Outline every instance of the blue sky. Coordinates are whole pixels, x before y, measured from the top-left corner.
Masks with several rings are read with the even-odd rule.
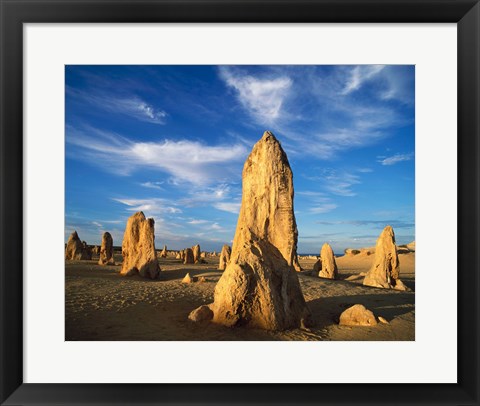
[[[74,229],[90,244],[99,244],[104,231],[110,231],[116,245],[121,245],[126,219],[136,211],[141,210],[156,221],[156,246],[179,249],[199,243],[204,250],[220,250],[224,243],[230,244],[234,235],[241,197],[241,174],[244,161],[265,130],[273,131],[287,153],[294,174],[295,210],[299,234],[298,253],[319,253],[322,243],[329,242],[337,254],[346,248],[372,246],[385,224],[393,225],[399,245],[414,240],[415,117],[414,66],[363,65],[359,66],[85,66],[69,65],[65,67],[66,149],[66,186],[65,241]]]

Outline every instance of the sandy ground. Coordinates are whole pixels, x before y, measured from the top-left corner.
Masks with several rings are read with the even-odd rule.
[[[309,275],[315,260],[299,260],[304,272],[298,273],[303,293],[313,315],[314,325],[308,330],[296,329],[283,332],[273,332],[244,328],[229,328],[209,323],[195,323],[188,320],[188,314],[200,305],[212,302],[215,285],[222,273],[216,270],[219,257],[207,257],[208,264],[186,265],[173,258],[159,259],[162,271],[160,280],[153,281],[135,277],[123,277],[119,275],[120,265],[100,267],[95,261],[66,261],[65,280],[65,339],[87,341],[150,340],[212,340],[371,340],[375,341],[394,340],[415,340],[415,292],[403,292],[362,286],[361,272],[367,272],[375,256],[357,255],[337,258],[340,280],[331,281]],[[390,323],[369,327],[354,327],[338,326],[338,320],[341,312],[356,303],[363,304],[377,316],[383,316]],[[415,253],[399,254],[400,264],[400,276],[406,285],[415,290]],[[182,285],[181,281],[187,272],[194,276],[205,276],[207,282]],[[115,255],[116,261],[121,262],[121,255]]]

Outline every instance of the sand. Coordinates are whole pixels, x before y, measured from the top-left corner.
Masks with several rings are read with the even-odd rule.
[[[154,341],[165,340],[250,340],[362,340],[377,341],[394,340],[399,341],[415,339],[415,252],[399,254],[400,264],[400,278],[413,292],[403,292],[362,286],[363,273],[367,272],[375,255],[344,256],[336,259],[339,271],[339,280],[328,280],[309,275],[316,259],[299,260],[304,271],[298,274],[303,294],[313,314],[314,325],[308,329],[297,329],[281,332],[272,332],[243,328],[230,328],[208,323],[194,323],[188,319],[188,314],[200,305],[212,303],[215,285],[223,272],[217,270],[219,257],[206,257],[207,264],[183,265],[181,261],[171,257],[159,259],[161,270],[161,280],[149,280],[138,277],[123,277],[119,275],[122,258],[117,251],[115,258],[117,266],[101,266],[97,264],[98,258],[94,257],[91,261],[66,261],[65,272],[65,339],[87,341],[105,340],[109,341],[128,340]],[[379,324],[373,327],[356,327],[338,326],[338,320],[341,312],[356,303],[362,304],[378,316],[385,318],[390,324]],[[192,276],[204,276],[207,281],[183,285],[181,281],[187,272]]]

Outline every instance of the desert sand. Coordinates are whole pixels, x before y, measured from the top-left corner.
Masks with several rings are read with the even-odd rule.
[[[338,269],[338,280],[329,280],[310,275],[316,259],[299,259],[303,270],[298,275],[303,294],[312,314],[312,325],[306,329],[297,328],[279,332],[240,327],[227,327],[209,322],[195,323],[188,319],[189,312],[200,306],[212,303],[216,284],[223,272],[218,270],[219,257],[207,256],[205,264],[186,264],[170,255],[166,258],[160,258],[160,250],[156,251],[161,270],[159,280],[146,279],[139,276],[125,277],[120,275],[122,256],[117,249],[114,256],[117,265],[98,266],[98,256],[94,254],[92,260],[66,260],[65,279],[65,340],[106,340],[110,341],[127,340],[213,340],[354,340],[393,341],[415,340],[415,253],[399,250],[400,274],[402,281],[413,291],[407,292],[363,286],[364,275],[370,269],[375,255],[348,255],[336,258]],[[379,323],[373,327],[343,326],[338,324],[340,315],[345,309],[355,304],[361,304],[378,316],[385,318],[390,324]],[[185,284],[181,281],[188,272],[193,277],[204,277],[207,281]]]

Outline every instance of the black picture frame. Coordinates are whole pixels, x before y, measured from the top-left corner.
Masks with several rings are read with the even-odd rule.
[[[296,404],[379,404],[412,405],[416,404],[479,405],[479,213],[480,57],[480,7],[479,0],[264,0],[259,1],[239,0],[97,0],[0,0],[1,28],[0,55],[1,59],[0,160],[0,294],[1,301],[0,400],[2,405],[101,405],[106,404],[137,405],[148,404],[233,404],[237,405]],[[308,23],[312,22],[457,23],[458,43],[458,384],[152,384],[31,384],[23,383],[23,163],[23,23],[60,23],[97,22],[101,23],[188,22],[255,22],[272,23],[287,22]]]

